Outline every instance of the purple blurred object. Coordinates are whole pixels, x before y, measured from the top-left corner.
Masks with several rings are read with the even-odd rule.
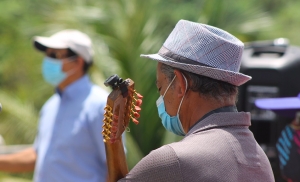
[[[294,118],[297,111],[300,111],[300,95],[299,93],[297,97],[291,97],[277,98],[259,99],[256,100],[255,103],[256,106],[261,109],[271,110],[276,113],[282,116],[288,117],[290,118]]]

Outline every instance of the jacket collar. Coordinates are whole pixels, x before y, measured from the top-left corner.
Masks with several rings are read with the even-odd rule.
[[[196,125],[194,125],[186,135],[186,137],[194,133],[198,132],[215,128],[225,127],[232,126],[244,126],[249,127],[251,124],[251,120],[250,122],[251,116],[250,118],[250,113],[246,112],[220,112],[218,113],[214,113],[208,116],[202,120],[200,118],[201,122],[197,122]]]

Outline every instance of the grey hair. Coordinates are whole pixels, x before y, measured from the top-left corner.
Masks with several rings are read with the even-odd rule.
[[[234,96],[237,103],[238,87],[226,82],[221,81],[217,80],[204,76],[196,74],[183,70],[171,67],[171,66],[164,64],[162,64],[161,69],[162,73],[165,74],[168,79],[169,82],[174,78],[175,74],[174,75],[174,70],[176,69],[180,71],[186,76],[189,81],[190,79],[192,83],[193,84],[189,85],[188,89],[198,93],[203,96],[209,99],[211,98],[220,102],[224,102],[229,99],[233,97]]]

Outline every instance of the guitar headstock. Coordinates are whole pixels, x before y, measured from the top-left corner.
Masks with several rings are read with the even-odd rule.
[[[114,141],[120,139],[123,132],[125,131],[129,124],[130,119],[136,124],[140,123],[137,120],[140,116],[139,112],[141,111],[142,98],[144,98],[134,90],[134,82],[129,78],[124,80],[116,75],[110,77],[104,82],[105,86],[110,86],[113,90],[109,95],[107,99],[107,104],[106,104],[102,128],[104,128],[102,132],[105,144],[107,142],[114,143]]]

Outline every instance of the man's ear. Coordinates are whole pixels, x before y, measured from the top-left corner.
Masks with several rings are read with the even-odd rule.
[[[184,96],[187,89],[187,85],[188,86],[183,75],[183,73],[182,73],[178,70],[174,70],[174,74],[176,75],[177,79],[178,79],[176,83],[176,87],[175,88],[178,94],[178,98],[179,96],[180,98]]]

